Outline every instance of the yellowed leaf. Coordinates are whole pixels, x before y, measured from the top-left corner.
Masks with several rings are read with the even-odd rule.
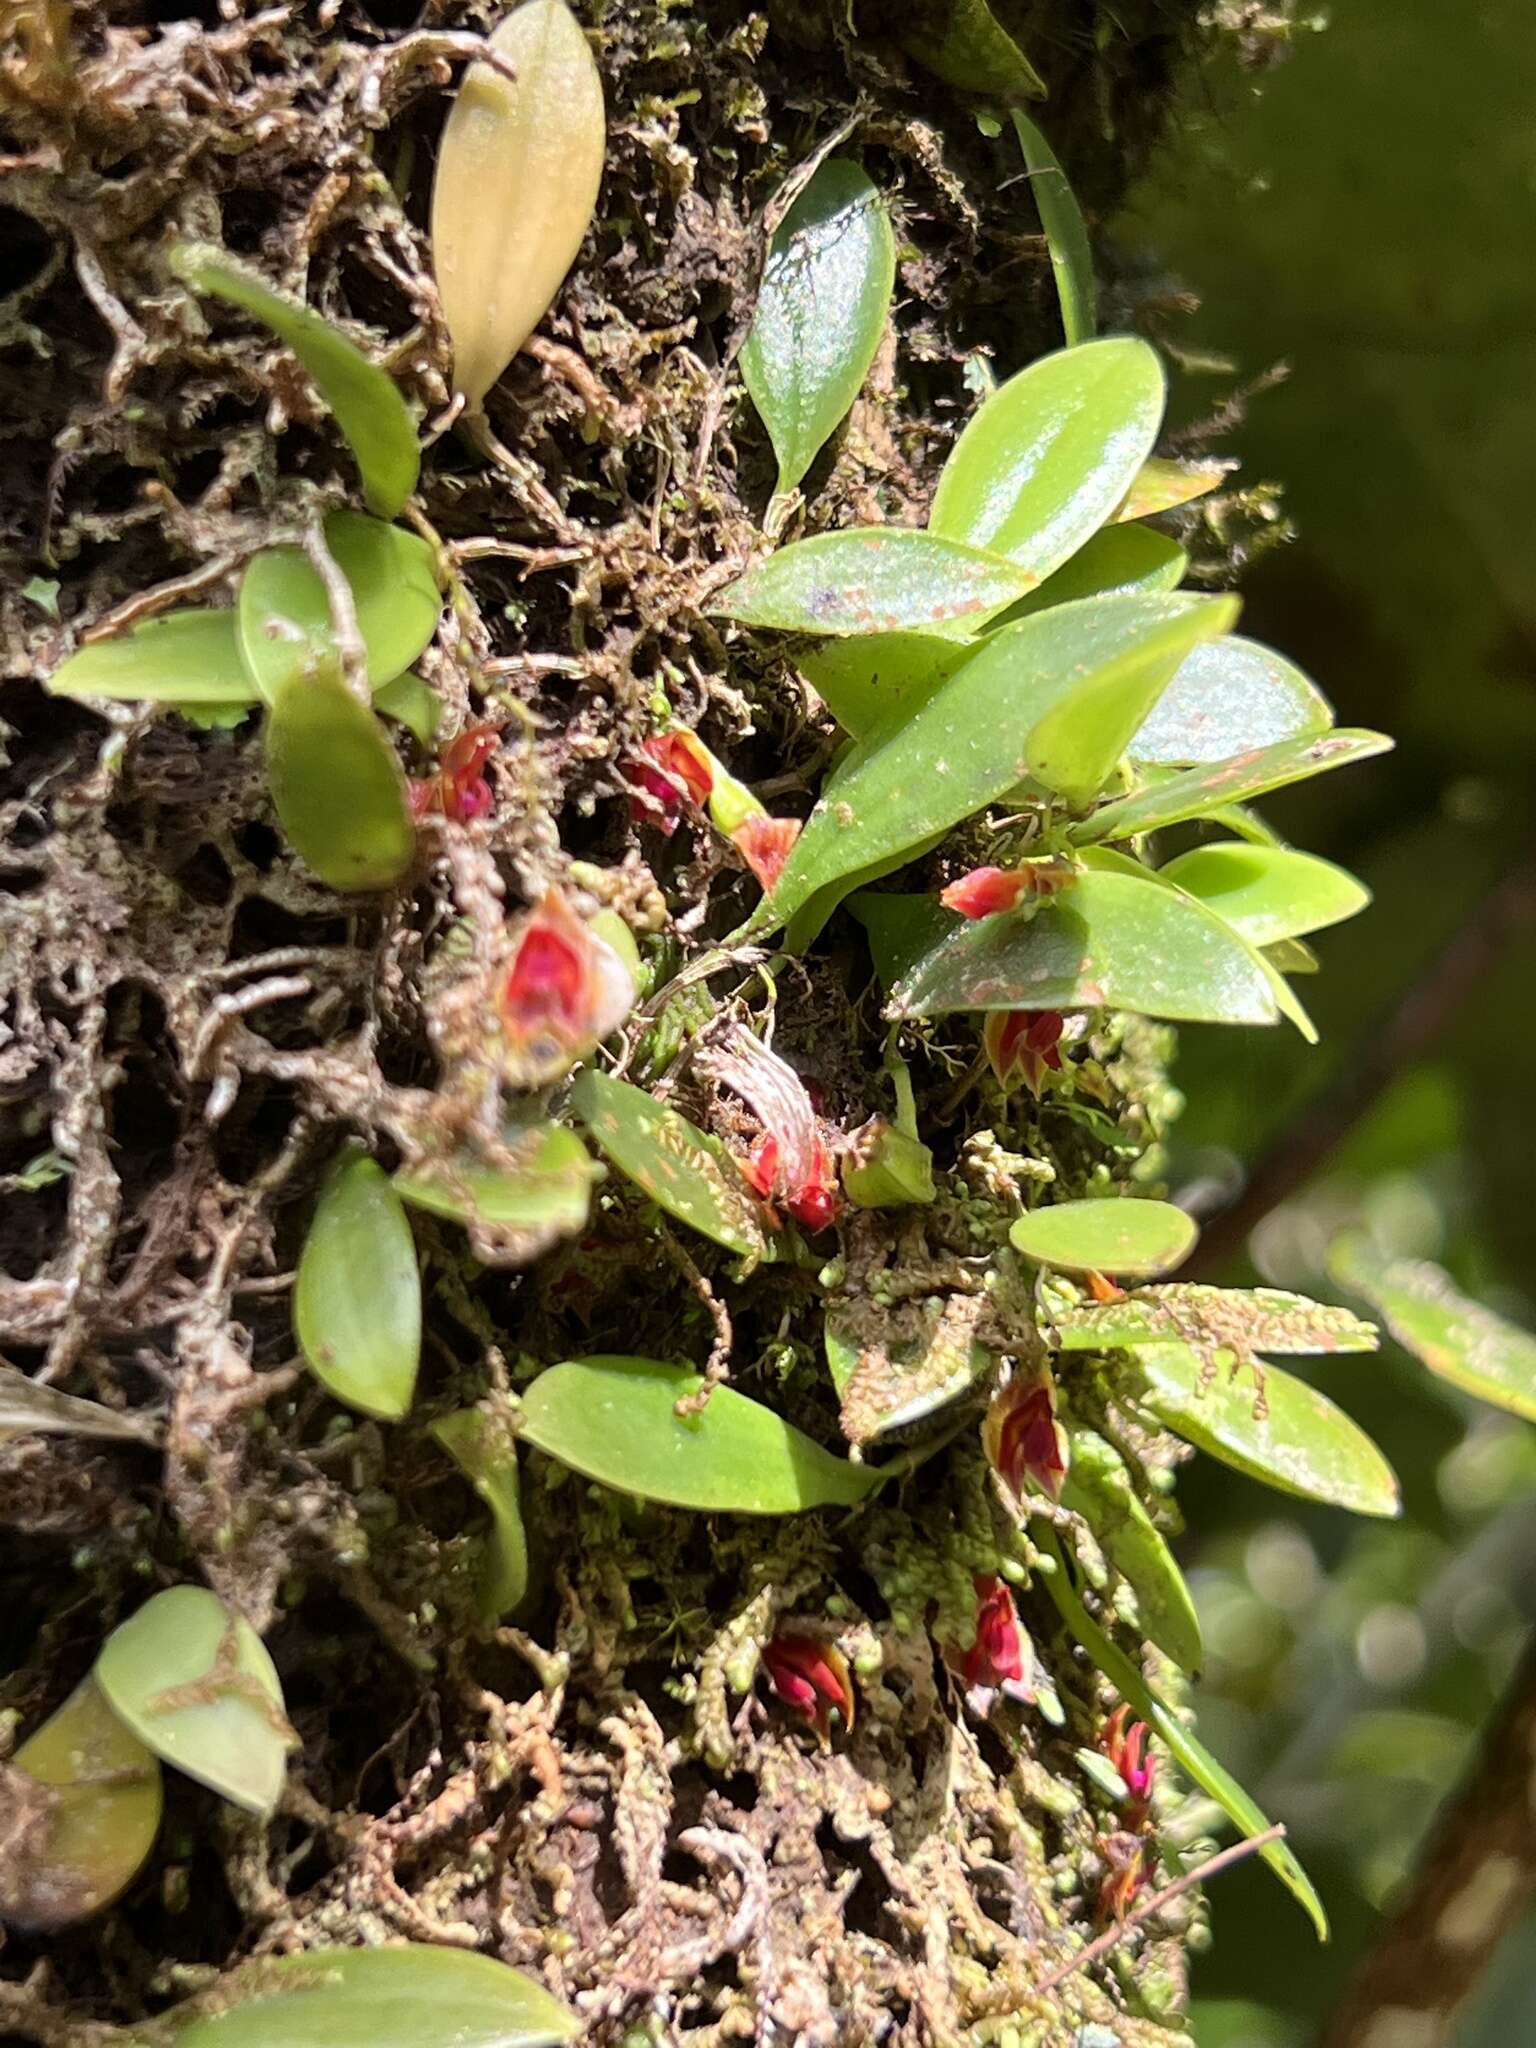
[[[564,0],[525,0],[494,30],[489,43],[516,77],[481,62],[470,66],[446,123],[439,152],[432,207],[432,244],[440,295],[455,354],[455,386],[474,411],[485,394],[549,309],[578,251],[595,207],[606,145],[602,86],[586,37]]]

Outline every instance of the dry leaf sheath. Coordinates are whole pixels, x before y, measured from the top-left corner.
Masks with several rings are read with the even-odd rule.
[[[470,67],[444,129],[433,192],[432,241],[443,309],[455,349],[455,386],[473,412],[552,303],[580,247],[596,203],[606,142],[602,86],[586,38],[564,0],[526,0],[497,27],[489,41],[515,72],[516,81],[482,63]]]

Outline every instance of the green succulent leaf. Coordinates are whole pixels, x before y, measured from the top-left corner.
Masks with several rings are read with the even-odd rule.
[[[901,34],[902,47],[930,72],[951,86],[1006,100],[1044,97],[1047,90],[1043,80],[1013,38],[1000,25],[986,0],[922,0],[920,7],[908,10],[913,18]]]
[[[285,1717],[281,1687],[272,1660],[253,1628],[205,1589],[183,1584],[155,1595],[111,1633],[99,1653],[93,1676],[111,1710],[153,1754],[248,1811],[266,1817],[275,1810],[284,1782],[286,1753],[298,1742]]]
[[[1105,806],[1071,829],[1071,838],[1083,845],[1127,838],[1211,814],[1234,803],[1382,753],[1394,744],[1384,735],[1366,730],[1342,728],[1309,739],[1295,739],[1240,754],[1232,759],[1175,774]]]
[[[1015,913],[963,924],[904,972],[894,988],[888,1014],[897,1018],[940,1015],[959,1010],[1106,1008],[1182,1021],[1262,1025],[1276,1022],[1279,1008],[1264,965],[1241,938],[1203,907],[1155,882],[1116,873],[1087,872],[1061,896],[1044,902],[1033,915]]]
[[[195,609],[171,612],[146,621],[119,637],[86,644],[63,662],[44,685],[53,695],[162,703],[193,714],[226,709],[240,716],[260,698],[242,662],[233,611]]]
[[[1090,244],[1081,209],[1056,155],[1039,127],[1016,106],[1010,114],[1029,174],[1030,190],[1037,206],[1050,253],[1062,315],[1065,340],[1069,346],[1091,340],[1097,328],[1097,295]]]
[[[1309,1384],[1275,1366],[1265,1365],[1260,1386],[1250,1372],[1240,1379],[1229,1369],[1206,1367],[1193,1347],[1177,1341],[1138,1346],[1132,1368],[1136,1398],[1160,1423],[1201,1450],[1250,1477],[1286,1493],[1366,1515],[1392,1517],[1400,1511],[1399,1487],[1390,1465],[1373,1441],[1349,1416]]]
[[[1115,772],[1129,742],[1191,645],[1201,638],[1224,630],[1237,616],[1236,599],[1183,600],[1165,597],[1139,600],[1142,604],[1185,605],[1190,608],[1172,614],[1157,632],[1149,632],[1140,650],[1079,675],[1029,732],[1024,755],[1029,772],[1042,787],[1056,792],[1073,808],[1085,808]],[[1115,604],[1113,597],[1084,600],[1083,609],[1103,617]]]
[[[573,1107],[611,1163],[666,1212],[717,1243],[756,1262],[769,1250],[757,1201],[741,1175],[699,1129],[638,1087],[590,1068],[580,1076],[571,1096]]]
[[[554,1122],[506,1134],[515,1162],[505,1166],[491,1164],[466,1151],[398,1170],[393,1185],[406,1202],[434,1214],[518,1242],[528,1258],[586,1227],[592,1187],[604,1174],[574,1131]]]
[[[1316,953],[1301,940],[1292,938],[1273,943],[1264,947],[1265,956],[1277,971],[1285,975],[1318,973],[1321,964]]]
[[[396,517],[417,486],[421,452],[412,416],[395,382],[353,343],[307,305],[275,292],[258,275],[210,244],[182,243],[170,250],[169,266],[180,281],[199,294],[216,296],[263,321],[299,359],[352,448],[369,508],[383,518]]]
[[[1013,1248],[1037,1262],[1072,1273],[1096,1272],[1130,1278],[1149,1278],[1173,1270],[1189,1255],[1200,1233],[1194,1219],[1171,1203],[1131,1197],[1064,1201],[1035,1209],[1015,1221],[1009,1233]]]
[[[162,1432],[159,1424],[141,1415],[119,1412],[97,1401],[70,1395],[40,1381],[4,1362],[0,1362],[0,1441],[13,1432],[66,1435],[158,1445]]]
[[[1333,724],[1332,708],[1304,672],[1270,648],[1240,636],[1227,635],[1193,648],[1128,749],[1135,759],[1148,765],[1185,766],[1226,761],[1236,754],[1324,734]]]
[[[1125,592],[1167,593],[1178,589],[1189,563],[1184,550],[1166,536],[1153,529],[1132,525],[1103,527],[1036,589],[1014,606],[1003,623],[1082,598]]]
[[[865,1305],[830,1305],[825,1316],[824,1341],[829,1373],[840,1398],[842,1432],[850,1443],[861,1445],[917,1423],[965,1393],[996,1366],[995,1356],[974,1340],[975,1303],[937,1299],[906,1302],[878,1314]]]
[[[447,1946],[408,1944],[377,1948],[319,1949],[247,1962],[219,1979],[210,1990],[134,2036],[133,2048],[497,2048],[558,2048],[581,2032],[578,2020],[534,1980],[486,1955]]]
[[[396,1421],[406,1414],[413,1398],[420,1359],[422,1318],[421,1284],[416,1250],[402,1201],[381,1166],[358,1150],[349,1149],[332,1168],[323,1188],[300,1255],[293,1305],[294,1334],[312,1372],[338,1401],[373,1417]]]
[[[859,739],[881,722],[899,701],[912,705],[932,687],[943,681],[976,651],[976,643],[911,632],[822,640],[796,652],[795,664],[820,695],[844,731]]]
[[[1157,515],[1195,500],[1220,487],[1230,472],[1225,464],[1187,464],[1153,456],[1143,464],[1113,516],[1117,522],[1135,521]]]
[[[162,1784],[159,1762],[107,1705],[94,1679],[88,1676],[50,1717],[11,1755],[9,1767],[45,1792],[48,1803],[35,1826],[19,1825],[8,1839],[5,1858],[0,1859],[0,1918],[28,1931],[51,1931],[87,1918],[117,1899],[138,1872],[153,1846],[161,1818]],[[13,1818],[25,1811],[25,1797],[13,1786],[6,1795]]]
[[[409,870],[415,855],[415,834],[403,769],[379,719],[349,690],[333,660],[286,684],[271,705],[263,726],[268,785],[279,821],[293,850],[322,881],[340,891],[378,890],[392,885]]]
[[[841,1175],[845,1193],[854,1207],[887,1208],[931,1204],[936,1198],[932,1151],[923,1141],[883,1119],[874,1119],[852,1135],[842,1160]]]
[[[1429,1262],[1391,1258],[1358,1231],[1336,1239],[1329,1252],[1329,1270],[1338,1283],[1377,1309],[1395,1341],[1436,1375],[1471,1396],[1536,1423],[1536,1337],[1461,1294],[1445,1270]]]
[[[879,191],[859,165],[836,156],[821,163],[773,236],[753,319],[740,359],[746,386],[769,432],[779,464],[778,491],[795,487],[857,398],[878,348],[888,314],[895,277],[895,245],[889,217]]]
[[[1146,1637],[1187,1673],[1197,1673],[1204,1659],[1199,1619],[1189,1589],[1166,1543],[1135,1491],[1123,1460],[1108,1441],[1090,1428],[1068,1425],[1070,1460],[1061,1493],[1061,1505],[1083,1518],[1108,1565],[1127,1583],[1135,1597],[1138,1622]]]
[[[1152,1692],[1133,1663],[1089,1616],[1068,1574],[1068,1568],[1054,1533],[1043,1529],[1036,1539],[1057,1568],[1040,1576],[1070,1632],[1131,1709],[1163,1743],[1190,1779],[1222,1808],[1245,1838],[1264,1834],[1271,1825],[1261,1809],[1161,1698]],[[1300,1863],[1284,1841],[1276,1841],[1259,1853],[1308,1914],[1321,1940],[1328,1939],[1328,1922],[1320,1899]]]
[[[774,913],[786,920],[816,893],[840,882],[850,889],[880,863],[888,870],[916,848],[1010,791],[1027,770],[1026,743],[1052,707],[1090,692],[1123,723],[1126,704],[1145,706],[1150,688],[1168,678],[1182,654],[1202,634],[1222,630],[1230,613],[1222,600],[1133,594],[1086,600],[1022,621],[991,636],[944,681],[912,705],[900,703],[854,748],[824,790],[791,853],[771,899]]]
[[[1260,847],[1233,841],[1208,844],[1181,855],[1159,871],[1163,877],[1207,905],[1255,945],[1266,947],[1337,923],[1357,914],[1370,903],[1370,892],[1345,870],[1317,857],[1287,849]]]
[[[940,478],[929,522],[931,533],[1014,559],[1040,582],[1067,561],[1112,514],[1149,453],[1161,422],[1165,397],[1163,372],[1153,349],[1138,339],[1119,337],[1087,342],[1042,358],[1011,378],[984,400],[959,437]]]
[[[477,1581],[476,1604],[482,1622],[491,1627],[521,1604],[529,1588],[529,1565],[527,1541],[521,1507],[516,1441],[513,1432],[500,1417],[478,1407],[454,1412],[432,1423],[430,1433],[459,1467],[491,1514],[492,1529]]]
[[[435,745],[444,709],[441,697],[419,674],[409,670],[374,689],[374,707],[377,712],[405,726],[425,750],[431,751]]]
[[[399,678],[432,640],[442,608],[430,546],[414,533],[353,512],[340,511],[325,520],[325,544],[350,587],[367,658],[370,681],[376,688]],[[241,648],[246,666],[262,697],[271,703],[285,686],[320,661],[336,659],[337,649],[325,586],[301,547],[287,545],[260,550],[247,565],[240,587],[237,612]]]
[[[836,636],[884,634],[905,631],[944,633],[970,632],[1033,588],[1037,577],[1002,557],[922,530],[893,526],[851,529],[818,535],[778,549],[720,592],[712,610],[751,626]]]
[[[849,911],[865,928],[877,977],[884,988],[891,991],[918,962],[937,950],[945,940],[966,928],[964,918],[948,909],[934,896],[871,891],[856,894],[848,900]]]
[[[778,1515],[861,1502],[882,1481],[880,1472],[838,1458],[761,1404],[723,1385],[715,1388],[701,1412],[679,1417],[676,1404],[699,1392],[705,1383],[690,1366],[643,1358],[605,1356],[566,1362],[542,1372],[523,1393],[519,1433],[527,1442],[588,1478],[622,1492],[699,1512]]]
[[[1222,1288],[1201,1282],[1139,1287],[1121,1301],[1072,1307],[1056,1316],[1056,1342],[1061,1349],[1100,1349],[1179,1340],[1194,1346],[1209,1369],[1228,1368],[1255,1355],[1326,1355],[1375,1351],[1380,1340],[1376,1328],[1342,1307],[1319,1303],[1291,1291],[1268,1288]]]

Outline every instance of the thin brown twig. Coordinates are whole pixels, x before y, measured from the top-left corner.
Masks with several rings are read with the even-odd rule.
[[[1158,1891],[1124,1921],[1101,1936],[1032,1988],[1033,1995],[1040,1996],[1053,1990],[1073,1974],[1104,1957],[1173,1900],[1285,1836],[1285,1825],[1277,1823],[1261,1834],[1233,1843]]]

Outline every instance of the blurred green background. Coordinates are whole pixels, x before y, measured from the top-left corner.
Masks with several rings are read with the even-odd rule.
[[[1327,23],[1298,23],[1277,68],[1195,81],[1181,122],[1114,229],[1123,263],[1182,363],[1175,418],[1190,425],[1281,361],[1288,377],[1254,396],[1221,447],[1242,457],[1241,483],[1281,480],[1295,540],[1255,552],[1243,627],[1307,665],[1346,722],[1395,733],[1398,753],[1263,807],[1280,830],[1360,871],[1377,893],[1371,913],[1318,941],[1324,973],[1303,990],[1325,1037],[1312,1053],[1293,1034],[1188,1032],[1178,1075],[1191,1105],[1178,1131],[1173,1180],[1217,1197],[1294,1132],[1299,1108],[1370,1055],[1392,1010],[1454,935],[1476,925],[1491,890],[1532,861],[1536,726],[1536,9],[1530,0],[1342,0]],[[1291,1834],[1334,1915],[1335,1944],[1322,1952],[1253,1865],[1223,1877],[1211,1896],[1216,1942],[1197,1970],[1199,2048],[1295,2048],[1311,2040],[1465,1758],[1536,1616],[1536,1429],[1462,1398],[1391,1348],[1379,1359],[1319,1361],[1313,1376],[1382,1442],[1404,1481],[1405,1515],[1393,1526],[1298,1507],[1202,1459],[1181,1486],[1191,1534],[1183,1545],[1212,1650],[1200,1706],[1204,1733]],[[1531,1190],[1536,1071],[1536,938],[1528,907],[1479,972],[1441,981],[1442,1025],[1311,1180],[1250,1239],[1250,1264],[1266,1281],[1332,1294],[1321,1258],[1338,1223],[1362,1217],[1397,1251],[1437,1259],[1484,1302],[1536,1328],[1536,1201]],[[1536,1922],[1512,1937],[1459,2028],[1456,2048],[1510,2048],[1536,2039]],[[1202,301],[1192,317],[1173,307],[1184,289]]]

